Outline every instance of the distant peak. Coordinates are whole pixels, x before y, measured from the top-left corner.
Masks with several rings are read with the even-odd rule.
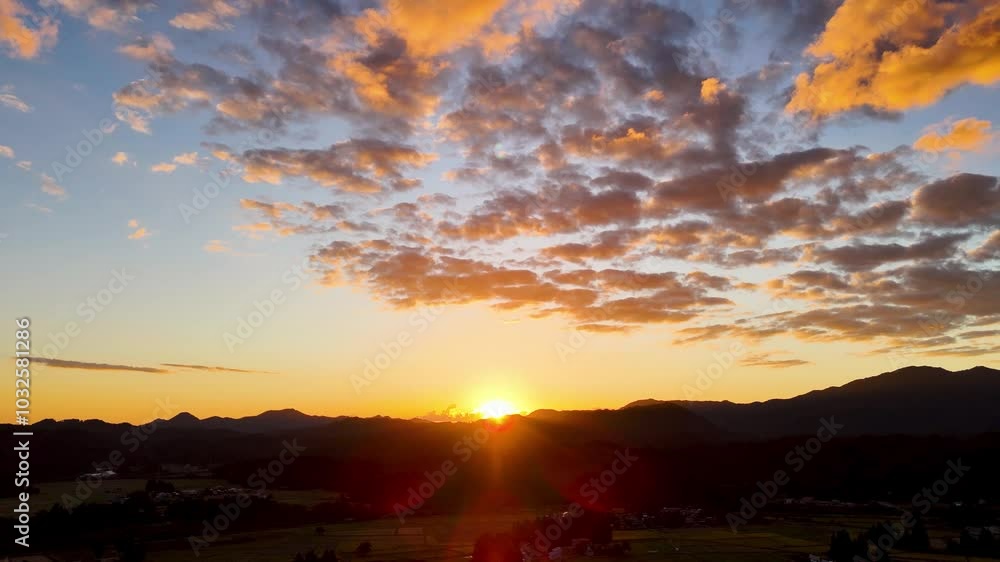
[[[259,416],[277,417],[310,417],[302,412],[292,408],[287,408],[285,409],[273,410],[269,410],[261,413]]]
[[[625,409],[639,407],[655,406],[656,405],[665,404],[665,401],[649,398],[645,399],[637,400],[624,405],[621,409]]]
[[[178,414],[169,420],[171,422],[196,422],[201,420],[189,412],[183,412]]]

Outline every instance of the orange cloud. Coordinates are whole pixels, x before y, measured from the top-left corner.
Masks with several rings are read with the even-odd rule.
[[[61,200],[67,197],[67,191],[61,186],[57,184],[55,179],[48,175],[43,173],[41,176],[42,183],[41,184],[41,190],[45,193]]]
[[[30,59],[37,57],[40,52],[55,45],[58,35],[58,23],[47,16],[38,16],[26,8],[17,0],[0,0],[0,45],[4,46],[9,55],[15,58]]]
[[[435,154],[422,152],[411,146],[374,139],[353,139],[332,145],[326,149],[318,150],[301,149],[295,150],[281,148],[247,151],[237,158],[244,166],[243,178],[246,182],[280,184],[285,177],[304,177],[324,186],[335,186],[345,191],[363,193],[372,193],[383,191],[386,186],[396,191],[404,191],[416,187],[415,179],[402,177],[403,171],[414,168],[421,168],[438,158]]]
[[[119,31],[129,24],[139,20],[138,13],[142,10],[150,9],[156,6],[147,0],[132,0],[125,2],[114,0],[48,0],[48,4],[57,5],[66,13],[74,17],[86,20],[88,24],[97,29],[108,31]]]
[[[122,46],[117,51],[133,59],[152,62],[169,58],[170,54],[174,49],[173,43],[164,35],[160,33],[153,33],[149,38],[144,37]]]
[[[231,253],[232,249],[227,242],[220,240],[211,240],[205,244],[203,248],[206,252],[213,253]]]
[[[712,104],[717,103],[719,95],[726,90],[726,86],[717,78],[712,77],[704,80],[701,84],[701,91],[700,93],[702,101]]]
[[[1000,4],[986,0],[975,0],[966,10],[949,3],[923,2],[911,13],[903,8],[908,4],[889,0],[846,0],[829,21],[820,36],[805,52],[821,60],[810,73],[802,73],[795,79],[795,91],[785,110],[792,112],[808,112],[819,117],[867,107],[887,111],[899,111],[933,104],[952,90],[966,84],[988,85],[1000,80],[1000,61],[995,53],[1000,39]]]
[[[128,228],[136,229],[132,233],[128,235],[128,239],[133,240],[140,240],[149,237],[152,233],[144,227],[140,227],[137,219],[130,219],[128,222]]]
[[[191,152],[189,153],[185,153],[178,155],[173,158],[173,162],[178,164],[185,165],[193,165],[197,163],[198,153],[196,152]]]
[[[937,124],[930,127],[930,131],[923,135],[914,142],[913,148],[927,152],[958,151],[969,151],[981,149],[993,139],[990,121],[967,118],[949,124]],[[945,127],[949,128],[942,132]]]
[[[164,173],[169,174],[176,170],[177,166],[176,164],[166,163],[159,163],[151,166],[151,171],[155,173]]]
[[[169,21],[170,25],[174,27],[191,31],[222,30],[230,28],[230,24],[224,20],[237,17],[241,14],[239,9],[222,0],[212,0],[206,10],[180,13]]]
[[[386,11],[367,10],[356,22],[356,29],[372,43],[376,41],[379,30],[386,29],[406,41],[408,51],[417,56],[435,56],[457,48],[478,37],[481,30],[490,22],[507,0],[391,0]],[[495,48],[497,38],[491,43]]]

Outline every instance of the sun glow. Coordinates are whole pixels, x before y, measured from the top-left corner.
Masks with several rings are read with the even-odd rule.
[[[502,420],[506,416],[519,412],[510,402],[498,399],[494,399],[481,404],[475,411],[481,418],[486,419]]]

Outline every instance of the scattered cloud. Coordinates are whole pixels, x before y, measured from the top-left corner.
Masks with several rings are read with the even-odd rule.
[[[57,184],[55,179],[45,173],[41,173],[41,191],[60,200],[66,199],[68,195],[67,191],[61,186]]]
[[[169,60],[174,49],[174,45],[170,39],[161,33],[153,33],[152,35],[140,37],[118,48],[121,53],[133,59],[148,62],[161,62]]]
[[[173,158],[173,162],[177,164],[184,165],[193,165],[197,163],[198,159],[198,152],[191,152],[189,153],[185,153],[178,155]]]
[[[169,174],[176,170],[177,165],[172,163],[159,163],[151,166],[151,171],[155,173],[162,173]]]
[[[155,8],[155,4],[150,0],[45,0],[50,5],[57,6],[63,12],[71,16],[85,21],[95,29],[103,31],[122,32],[131,24],[140,21],[139,12]]]
[[[34,203],[26,203],[24,207],[46,214],[52,213],[52,209],[47,207],[42,206]]]
[[[812,71],[800,74],[795,81],[795,91],[786,109],[795,112],[808,112],[819,117],[866,108],[882,111],[898,111],[927,106],[939,100],[952,90],[967,84],[987,86],[1000,80],[1000,67],[996,63],[996,45],[1000,37],[1000,5],[990,0],[972,0],[960,7],[948,2],[925,2],[910,11],[907,4],[891,0],[845,0],[827,23],[822,33],[805,51],[818,61]]]
[[[34,59],[43,51],[51,48],[56,44],[58,36],[58,22],[46,15],[33,12],[18,0],[0,0],[0,45],[5,53],[14,58],[27,59]],[[0,102],[2,102],[2,94],[0,94]]]
[[[929,152],[960,151],[972,151],[981,149],[987,145],[993,138],[990,121],[971,118],[967,118],[958,121],[941,123],[930,126],[928,131],[914,142],[913,147],[918,150]]]
[[[15,154],[13,149],[10,146],[0,145],[0,157],[3,157],[11,159],[15,158]]]
[[[123,166],[127,164],[132,162],[128,153],[119,151],[115,153],[115,155],[110,159],[113,163],[119,166]]]
[[[140,226],[139,222],[135,219],[128,220],[128,227],[135,230],[128,235],[128,239],[133,240],[141,240],[147,238],[152,234],[147,228]]]
[[[356,287],[393,307],[485,305],[520,318],[558,318],[582,331],[613,334],[669,324],[678,344],[731,336],[755,341],[784,336],[810,341],[868,341],[907,346],[927,343],[927,320],[948,315],[938,335],[955,338],[999,313],[994,280],[984,280],[975,305],[952,311],[942,294],[995,265],[1000,206],[997,177],[929,170],[926,152],[982,150],[993,136],[991,121],[972,117],[941,122],[885,151],[822,144],[834,116],[880,120],[939,101],[953,89],[997,82],[994,47],[999,9],[985,0],[926,3],[911,15],[889,0],[761,3],[760,40],[773,42],[767,63],[734,76],[714,56],[739,51],[751,37],[730,25],[716,45],[696,46],[701,14],[649,0],[587,0],[532,2],[450,0],[430,11],[423,0],[364,3],[193,1],[170,20],[173,28],[212,34],[246,22],[252,29],[216,41],[225,52],[187,61],[164,34],[148,34],[122,44],[121,55],[146,63],[146,76],[114,92],[116,117],[138,132],[149,133],[154,121],[176,115],[203,116],[205,133],[217,139],[267,136],[267,143],[228,146],[217,141],[151,166],[157,174],[216,160],[266,194],[243,200],[233,240],[208,240],[204,252],[237,255],[245,236],[302,236],[324,285]],[[319,145],[312,129],[325,119],[343,123],[343,140]],[[74,0],[93,27],[112,0]],[[762,354],[746,361],[763,367],[790,367],[805,361]],[[771,295],[793,302],[781,313],[756,310],[752,304]],[[150,5],[139,1],[120,18],[104,18],[122,26]],[[306,202],[293,188],[317,186]],[[451,420],[455,409],[428,414]],[[136,221],[133,235],[149,236]]]
[[[151,167],[152,172],[170,174],[176,170],[178,166],[192,166],[198,163],[198,152],[181,153],[174,157],[171,162],[163,162],[156,164]]]
[[[193,31],[225,30],[232,27],[226,20],[238,17],[242,14],[239,8],[224,0],[209,0],[204,3],[204,10],[180,13],[169,21],[170,25],[177,28]]]
[[[221,240],[209,240],[203,247],[204,252],[219,254],[225,254],[233,256],[248,257],[257,257],[263,254],[238,251],[233,248],[229,242]]]
[[[798,359],[777,359],[773,357],[776,354],[764,353],[755,354],[742,358],[740,362],[742,366],[753,367],[780,368],[786,368],[810,364],[812,362]]]
[[[718,101],[719,95],[727,89],[726,85],[717,78],[711,77],[702,81],[700,94],[702,101],[711,104],[717,103]]]
[[[220,240],[211,240],[203,246],[204,250],[209,253],[231,253],[232,249],[229,244],[230,243]]]
[[[33,112],[33,108],[15,95],[13,86],[9,85],[0,86],[0,105],[10,108],[23,113]]]
[[[281,148],[248,150],[236,158],[244,167],[243,179],[251,183],[261,183],[280,184],[286,178],[303,177],[324,186],[335,187],[346,192],[373,193],[384,191],[405,191],[420,185],[403,175],[405,170],[416,168],[422,168],[437,158],[436,154],[423,152],[411,146],[374,139],[352,139],[320,150],[299,149],[295,150]]]

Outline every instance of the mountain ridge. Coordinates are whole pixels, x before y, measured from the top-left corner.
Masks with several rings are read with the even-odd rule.
[[[545,408],[508,418],[549,423],[554,430],[567,424],[582,424],[600,433],[613,433],[600,428],[595,420],[600,417],[606,424],[631,422],[635,432],[647,435],[656,434],[616,412],[651,408],[663,410],[667,406],[683,409],[685,414],[671,408],[670,413],[660,412],[662,418],[679,424],[694,434],[730,433],[745,436],[772,436],[806,432],[822,414],[814,411],[818,408],[834,412],[864,414],[865,422],[848,431],[862,433],[933,433],[936,427],[943,433],[968,433],[1000,431],[1000,417],[992,414],[991,399],[1000,402],[1000,371],[981,365],[958,371],[931,366],[910,366],[791,397],[751,402],[639,399],[621,407],[584,410],[561,410]],[[201,419],[188,412],[182,412],[167,419],[157,419],[150,423],[174,429],[220,430],[251,434],[322,428],[347,420],[376,423],[380,420],[398,420],[387,416],[362,417],[311,415],[292,408],[266,410],[256,415],[233,417],[212,416]],[[87,427],[103,424],[139,427],[135,424],[73,419],[59,420],[46,419],[31,425],[37,428],[77,425]],[[956,410],[950,425],[937,418],[931,425],[911,420],[917,412],[947,411],[942,398],[951,399],[950,409]],[[416,418],[399,421],[433,425],[438,423]],[[635,414],[653,424],[655,415]],[[689,417],[685,413],[695,414],[709,425]],[[468,420],[456,420],[449,424],[471,423]],[[976,406],[964,411],[959,404]],[[885,413],[879,421],[878,411]]]

